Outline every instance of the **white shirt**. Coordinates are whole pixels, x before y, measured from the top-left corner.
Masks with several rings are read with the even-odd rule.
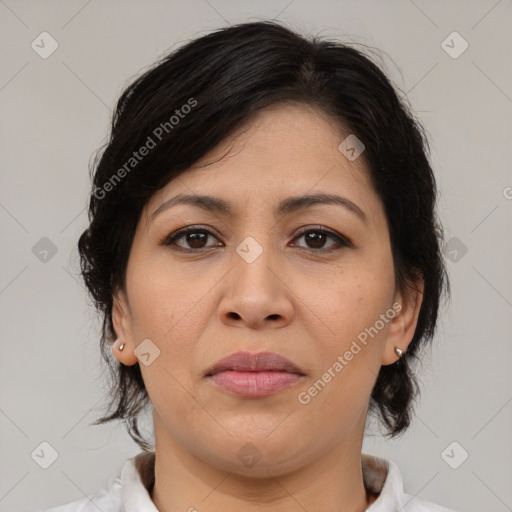
[[[105,488],[93,494],[90,498],[85,497],[67,504],[44,510],[39,512],[96,512],[100,511],[105,512],[159,512],[150,497],[151,489],[154,483],[155,452],[141,452],[137,456],[127,459],[123,467],[121,476],[110,480]],[[367,491],[379,494],[378,498],[365,510],[368,512],[455,512],[441,506],[404,493],[402,477],[398,467],[394,461],[363,453],[361,458],[364,484]]]

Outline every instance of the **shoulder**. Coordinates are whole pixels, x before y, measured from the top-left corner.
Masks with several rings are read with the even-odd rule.
[[[394,488],[398,502],[402,508],[400,509],[404,512],[457,512],[455,511],[436,503],[422,499],[404,492],[402,476],[397,465],[394,461],[388,460],[390,482]]]
[[[120,477],[110,479],[105,487],[90,496],[86,496],[66,504],[38,511],[43,512],[124,512],[129,509],[141,512],[158,512],[153,503],[148,491],[149,487],[154,479],[154,468],[155,456],[154,452],[142,452],[137,455],[126,460],[122,469]]]
[[[363,476],[366,489],[373,494],[377,494],[378,498],[367,508],[367,512],[386,512],[390,510],[399,510],[402,512],[456,512],[433,502],[427,501],[406,493],[404,491],[402,475],[397,464],[392,460],[379,457],[368,454],[362,454],[362,458]]]

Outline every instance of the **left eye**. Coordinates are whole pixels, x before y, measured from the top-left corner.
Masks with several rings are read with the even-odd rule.
[[[331,250],[342,246],[346,247],[352,245],[343,237],[333,232],[319,228],[314,229],[310,229],[299,234],[295,239],[299,239],[305,236],[306,243],[313,244],[313,246],[305,247],[307,249],[314,249],[322,251]],[[324,247],[325,241],[329,238],[336,242],[327,248]]]
[[[178,231],[170,235],[163,241],[163,245],[170,246],[174,246],[182,250],[191,252],[198,251],[205,248],[219,246],[223,244],[205,245],[210,236],[214,238],[219,239],[213,233],[206,229],[202,228],[187,228]],[[342,247],[348,247],[352,246],[351,242],[343,236],[325,229],[318,228],[303,231],[296,236],[294,240],[304,238],[306,242],[310,246],[298,246],[316,252],[328,251]],[[324,245],[329,238],[335,242],[326,248]],[[177,241],[183,239],[188,247],[178,244]]]

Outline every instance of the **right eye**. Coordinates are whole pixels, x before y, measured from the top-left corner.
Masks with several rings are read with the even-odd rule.
[[[205,248],[217,246],[220,244],[210,245],[205,245],[209,236],[217,238],[212,232],[206,229],[192,226],[193,227],[184,228],[177,231],[166,237],[162,244],[166,246],[174,246],[179,248],[178,250],[189,252],[197,252]],[[183,239],[185,243],[189,247],[178,244],[177,241]]]

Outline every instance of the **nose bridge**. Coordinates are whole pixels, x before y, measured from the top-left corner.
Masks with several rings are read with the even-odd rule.
[[[232,260],[234,267],[236,284],[245,285],[249,285],[256,293],[255,287],[264,287],[268,293],[274,288],[275,274],[272,268],[275,263],[274,244],[270,233],[265,233],[261,232],[245,236],[242,240],[235,248]]]
[[[269,229],[257,229],[249,232],[234,249],[231,260],[232,268],[229,285],[225,290],[225,294],[221,302],[219,313],[225,321],[232,321],[236,319],[254,327],[267,319],[276,320],[283,322],[289,321],[293,309],[286,288],[279,277],[279,257],[275,253],[275,242]]]
[[[279,242],[276,238],[276,221],[273,210],[274,202],[271,198],[272,190],[264,188],[256,196],[248,181],[244,187],[246,201],[243,210],[243,214],[236,220],[234,232],[235,238],[234,253],[232,259],[238,279],[262,280],[275,278],[270,269],[278,263],[278,246]],[[266,199],[261,198],[263,193]]]
[[[256,203],[249,201],[246,207],[246,215],[239,232],[238,230],[239,241],[235,247],[235,251],[239,258],[247,265],[252,265],[259,261],[258,268],[268,266],[274,259],[274,251],[276,247],[275,233],[274,229],[275,221],[267,207],[263,206],[262,202]]]

